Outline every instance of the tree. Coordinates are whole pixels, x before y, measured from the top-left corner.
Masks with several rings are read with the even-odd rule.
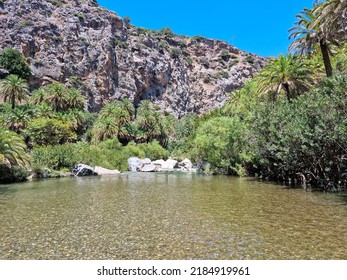
[[[17,75],[11,74],[1,81],[0,86],[0,93],[4,96],[4,100],[5,102],[8,98],[9,99],[12,105],[12,110],[13,108],[14,110],[16,101],[17,99],[20,103],[22,100],[26,100],[29,93],[29,87],[26,81],[21,78]]]
[[[284,91],[288,100],[295,97],[300,93],[305,91],[309,89],[314,83],[313,74],[314,74],[313,70],[308,63],[302,60],[297,59],[292,55],[290,54],[286,56],[280,55],[279,58],[275,59],[264,68],[263,68],[255,80],[258,82],[258,89],[261,94],[274,94],[274,100],[276,100],[277,95],[282,91]]]
[[[317,17],[314,23],[315,26],[324,26],[325,30],[330,30],[343,40],[347,40],[347,1],[343,0],[329,0],[315,6],[314,11],[317,15]]]
[[[71,88],[67,90],[66,95],[67,93],[66,102],[66,107],[70,109],[74,109],[83,110],[85,103],[85,99],[81,92],[77,89],[73,88]]]
[[[30,69],[25,60],[25,57],[18,51],[14,49],[6,48],[0,55],[0,67],[4,68],[5,69],[10,73],[8,74],[13,74],[18,76],[23,79],[28,79],[31,74],[31,73]]]
[[[48,85],[43,89],[45,92],[45,101],[49,103],[53,104],[53,108],[55,112],[57,112],[66,108],[66,104],[68,103],[68,96],[67,89],[63,84],[56,82],[53,83]]]
[[[93,138],[95,142],[99,142],[108,139],[113,138],[118,136],[119,130],[119,126],[118,124],[113,118],[109,117],[105,117],[97,120],[94,125],[92,129]]]
[[[202,124],[197,130],[195,140],[194,138],[195,149],[198,160],[208,161],[211,165],[212,173],[219,173],[244,175],[245,171],[243,167],[244,157],[245,159],[243,152],[246,141],[246,129],[243,123],[236,117],[232,118],[226,117],[216,117],[210,119]]]
[[[333,73],[330,58],[329,51],[329,44],[338,44],[338,37],[334,31],[330,29],[326,26],[322,24],[318,24],[317,17],[317,13],[312,10],[305,8],[301,13],[297,15],[297,21],[294,25],[294,27],[289,30],[290,34],[289,38],[294,40],[290,46],[289,49],[297,52],[302,55],[304,53],[312,54],[315,50],[315,46],[319,45],[323,60],[327,76],[330,77]]]
[[[25,152],[26,146],[22,138],[17,134],[8,130],[7,128],[0,127],[0,164],[8,164],[8,163],[12,166],[25,166],[29,163],[30,159],[29,155]]]

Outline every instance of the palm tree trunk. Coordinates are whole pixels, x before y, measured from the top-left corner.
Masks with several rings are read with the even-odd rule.
[[[283,83],[283,86],[286,92],[286,96],[288,100],[289,102],[291,98],[290,94],[290,91],[288,83]]]
[[[325,68],[327,77],[331,77],[333,74],[331,63],[329,55],[328,47],[326,42],[322,40],[320,40],[320,46],[324,63]]]
[[[15,95],[13,95],[11,96],[12,110],[16,109],[15,108]]]

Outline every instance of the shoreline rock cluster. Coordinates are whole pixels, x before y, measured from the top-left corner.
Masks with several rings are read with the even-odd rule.
[[[128,162],[128,170],[132,172],[171,172],[175,171],[186,172],[196,172],[197,170],[193,165],[189,159],[185,159],[179,162],[179,161],[172,159],[167,159],[166,161],[161,159],[152,161],[149,158],[141,159],[137,157],[130,157],[127,162]],[[117,175],[122,173],[120,171],[107,169],[99,166],[92,167],[88,165],[84,164],[77,164],[73,169],[72,167],[71,172],[62,172],[52,171],[46,168],[34,173],[29,178],[43,179],[48,178],[54,178],[75,176],[79,177],[88,176]]]
[[[173,171],[196,172],[196,168],[194,168],[190,160],[188,159],[187,158],[180,162],[176,160],[172,159],[168,159],[165,161],[161,159],[152,161],[148,158],[142,159],[137,158],[139,157],[130,157],[128,160],[128,167],[130,171],[135,172],[158,172]]]

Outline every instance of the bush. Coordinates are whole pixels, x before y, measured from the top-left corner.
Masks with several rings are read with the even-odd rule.
[[[0,66],[5,69],[8,70],[9,74],[14,74],[24,79],[28,79],[31,74],[31,72],[29,66],[27,65],[25,57],[18,51],[15,49],[6,48],[0,55]]]
[[[170,27],[167,27],[160,29],[158,33],[161,35],[168,36],[170,37],[173,36],[174,33],[173,32]]]
[[[158,141],[154,140],[153,142],[140,144],[137,146],[144,152],[145,156],[146,157],[152,159],[150,160],[164,159],[166,160],[169,156],[169,152],[162,147],[159,143]]]
[[[297,180],[318,186],[327,191],[334,191],[347,187],[347,179],[345,174],[347,170],[346,154],[347,148],[347,100],[346,96],[347,88],[347,75],[326,79],[318,89],[310,93],[305,94],[290,102],[285,100],[274,104],[269,104],[258,110],[257,119],[253,126],[253,131],[256,141],[252,147],[256,147],[255,154],[256,161],[254,163],[258,168],[259,174],[263,177],[282,181]]]
[[[253,57],[249,55],[250,56],[247,56],[245,60],[249,63],[252,64],[254,64],[255,60],[254,61],[254,57]]]
[[[245,175],[245,171],[243,167],[247,158],[246,154],[243,152],[247,137],[247,130],[245,125],[236,117],[232,118],[226,117],[215,117],[203,123],[197,130],[194,142],[196,151],[197,161],[207,161],[211,166],[212,173],[230,174]]]
[[[170,50],[170,54],[171,58],[175,59],[178,58],[179,58],[179,57],[182,53],[181,49],[177,48],[171,48]]]
[[[32,121],[28,126],[27,133],[35,144],[40,145],[56,145],[74,141],[77,139],[77,135],[73,132],[71,128],[71,124],[62,122],[62,121],[56,119],[46,118],[37,118]]]
[[[230,59],[230,54],[228,50],[226,49],[222,49],[221,52],[220,57],[221,55],[222,60],[227,61]]]

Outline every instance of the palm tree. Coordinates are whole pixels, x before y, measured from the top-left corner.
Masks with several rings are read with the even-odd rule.
[[[1,81],[0,86],[0,92],[4,97],[4,99],[5,103],[7,99],[9,99],[12,105],[12,111],[15,107],[15,104],[17,99],[20,103],[22,100],[26,100],[28,95],[29,95],[29,87],[26,81],[23,79],[17,76],[18,75],[10,74],[12,75],[8,75],[5,79]]]
[[[44,90],[45,89],[39,88],[41,89],[34,90],[31,95],[29,100],[30,104],[36,105],[40,105],[40,104],[44,103],[45,97],[46,99],[46,94]]]
[[[324,26],[324,28],[333,32],[342,39],[345,40],[347,39],[347,1],[343,0],[328,0],[315,6],[314,11],[317,15],[316,21],[314,23],[315,26]]]
[[[67,101],[66,99],[67,107],[70,109],[76,109],[83,110],[85,103],[85,99],[81,92],[78,89],[72,88],[67,91]]]
[[[105,118],[98,119],[95,123],[92,129],[92,131],[93,137],[95,142],[99,142],[110,138],[117,137],[119,132],[119,128],[118,123],[114,121],[114,119],[109,117],[105,117]]]
[[[282,91],[284,91],[288,100],[295,97],[296,95],[309,89],[314,83],[313,77],[314,73],[311,67],[302,60],[297,59],[296,57],[291,54],[286,56],[280,55],[279,58],[275,59],[264,68],[260,72],[256,79],[258,83],[258,91],[262,94],[274,94],[274,100],[276,100],[277,95]]]
[[[4,128],[0,127],[0,164],[6,164],[6,165],[10,164],[11,166],[15,165],[24,166],[28,164],[30,160],[29,155],[25,152],[26,146],[23,140],[19,135]]]
[[[117,103],[119,107],[123,109],[124,111],[128,112],[130,119],[134,119],[133,118],[135,111],[135,109],[133,104],[129,99],[125,98],[123,99],[122,99]]]
[[[17,133],[20,133],[23,129],[27,127],[28,124],[31,119],[31,112],[30,112],[25,108],[20,108],[16,107],[16,108],[4,116],[4,124],[11,130]]]
[[[329,44],[339,44],[336,34],[330,29],[323,25],[319,25],[317,22],[317,13],[312,10],[305,8],[301,13],[297,15],[297,21],[294,25],[294,27],[289,30],[290,34],[289,38],[294,40],[290,46],[289,49],[297,52],[302,55],[304,53],[310,54],[315,52],[315,47],[319,45],[323,60],[327,76],[330,77],[333,73],[330,59],[330,55]]]
[[[53,108],[56,113],[60,110],[64,110],[68,102],[68,98],[67,89],[65,86],[60,83],[56,82],[55,82],[51,84],[50,84],[44,88],[44,89],[46,93],[45,101],[49,103],[53,104]]]

